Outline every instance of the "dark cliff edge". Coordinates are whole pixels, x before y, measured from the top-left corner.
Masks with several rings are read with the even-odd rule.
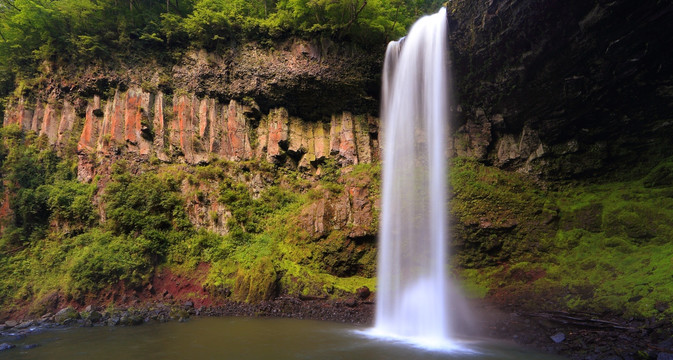
[[[468,153],[485,162],[502,168],[530,173],[549,179],[575,179],[615,172],[627,173],[634,168],[647,170],[672,153],[671,140],[673,100],[673,67],[670,62],[673,51],[673,39],[665,34],[673,32],[673,5],[664,1],[638,3],[630,1],[561,1],[549,0],[501,1],[480,2],[454,1],[449,3],[453,63],[460,116],[455,125],[460,143],[456,145],[457,154]]]

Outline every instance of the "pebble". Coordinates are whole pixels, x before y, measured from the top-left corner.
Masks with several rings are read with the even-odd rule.
[[[560,343],[564,341],[565,339],[565,334],[561,332],[559,332],[549,337],[556,343]]]

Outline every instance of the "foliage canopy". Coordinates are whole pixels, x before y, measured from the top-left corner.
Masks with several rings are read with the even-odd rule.
[[[319,37],[325,36],[344,41],[353,41],[364,45],[381,44],[404,34],[408,26],[421,14],[436,11],[442,4],[437,0],[181,0],[154,1],[150,0],[0,0],[0,94],[8,94],[13,87],[15,77],[30,78],[42,65],[60,61],[89,63],[97,61],[119,60],[135,52],[154,50],[179,50],[194,46],[212,49],[236,41],[251,39],[277,39],[289,36]]]

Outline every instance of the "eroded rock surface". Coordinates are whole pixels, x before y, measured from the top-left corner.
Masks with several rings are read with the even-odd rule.
[[[110,157],[123,154],[134,154],[145,159],[153,157],[165,162],[205,163],[214,157],[235,161],[262,159],[278,165],[289,165],[307,171],[314,171],[328,158],[334,158],[342,166],[371,162],[379,158],[377,120],[369,115],[355,115],[347,110],[331,116],[330,122],[310,122],[292,115],[284,108],[275,108],[262,116],[255,104],[243,104],[235,100],[222,102],[208,97],[200,98],[195,95],[174,95],[170,97],[162,92],[150,93],[135,86],[125,91],[117,90],[112,98],[104,99],[97,95],[86,102],[83,118],[78,117],[70,101],[52,99],[47,104],[40,101],[32,102],[22,97],[7,108],[4,125],[19,124],[25,131],[39,129],[38,134],[46,136],[49,143],[62,150],[77,138],[77,148],[80,158],[78,174],[81,180],[90,180],[96,173],[96,157]]]

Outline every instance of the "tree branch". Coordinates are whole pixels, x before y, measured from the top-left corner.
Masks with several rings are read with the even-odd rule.
[[[350,26],[356,21],[359,15],[365,7],[367,4],[367,0],[364,0],[363,4],[361,6],[354,15],[348,23],[346,24],[345,29],[345,30],[349,30]]]

